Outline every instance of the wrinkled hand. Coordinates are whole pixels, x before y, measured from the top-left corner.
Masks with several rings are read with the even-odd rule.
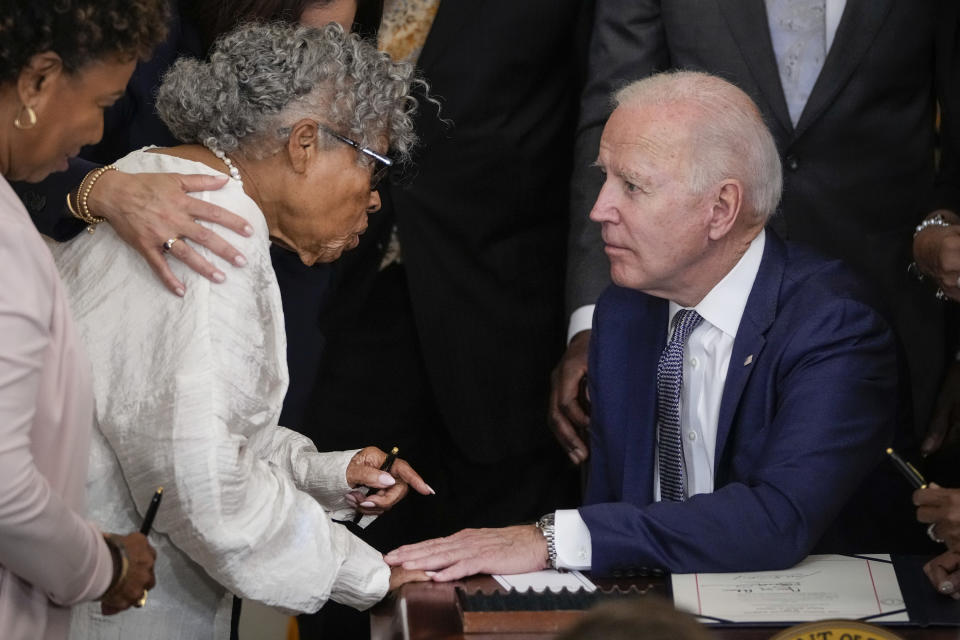
[[[418,571],[408,570],[401,567],[391,567],[391,572],[389,584],[389,591],[393,591],[404,584],[411,582],[424,582],[432,580],[424,571]]]
[[[944,489],[932,483],[925,489],[918,489],[913,494],[913,502],[917,508],[917,521],[928,524],[935,523],[934,533],[937,538],[942,539],[949,549],[960,552],[960,489]]]
[[[580,391],[581,381],[587,373],[587,365],[590,331],[588,330],[577,333],[571,341],[560,361],[551,373],[551,388],[548,410],[548,421],[556,439],[574,464],[580,464],[586,460],[589,454],[587,431],[589,427],[589,415],[580,402]]]
[[[478,573],[497,574],[511,574],[542,570],[548,567],[546,539],[535,525],[522,525],[496,529],[465,529],[451,536],[403,546],[388,553],[384,558],[388,564],[410,570],[424,570],[435,581],[450,581]]]
[[[924,455],[928,455],[937,451],[946,443],[954,446],[960,439],[960,362],[953,361],[948,366],[946,375],[937,399],[934,415],[922,444],[921,450]]]
[[[349,485],[358,489],[347,494],[347,500],[356,511],[366,515],[379,515],[391,508],[405,496],[410,486],[423,495],[432,495],[436,492],[401,458],[396,458],[389,473],[379,469],[387,457],[386,453],[375,447],[366,447],[358,452],[351,460],[346,471],[346,480]],[[374,490],[366,497],[361,490],[364,485]]]
[[[105,217],[124,241],[139,252],[168,289],[177,295],[184,296],[185,286],[175,277],[167,262],[162,243],[171,238],[185,238],[205,247],[233,265],[243,266],[247,261],[235,248],[214,232],[198,224],[196,219],[219,224],[241,235],[252,236],[253,230],[246,220],[222,208],[187,195],[188,192],[216,190],[224,186],[229,178],[222,176],[147,173],[131,174],[108,170],[95,184],[89,195],[89,207],[94,214]],[[185,242],[176,242],[169,253],[198,273],[215,282],[222,282],[226,276]]]
[[[956,600],[960,600],[960,553],[953,551],[948,551],[931,560],[924,565],[923,569],[934,588],[944,595],[948,595]]]
[[[155,586],[154,565],[156,553],[143,534],[136,532],[125,536],[116,536],[122,543],[125,548],[129,562],[128,571],[124,579],[115,585],[101,597],[101,612],[105,615],[113,615],[137,604],[146,592]]]
[[[932,213],[940,213],[951,226],[947,227],[929,227],[917,234],[913,241],[913,254],[915,262],[923,273],[935,279],[942,290],[951,299],[960,301],[960,217],[948,210],[938,210]]]

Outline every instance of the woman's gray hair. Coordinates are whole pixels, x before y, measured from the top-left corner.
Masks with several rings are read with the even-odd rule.
[[[747,94],[726,80],[703,72],[674,71],[657,74],[623,87],[614,96],[614,106],[665,106],[691,110],[695,114],[689,134],[690,147],[689,172],[691,191],[699,196],[725,178],[735,178],[743,183],[746,209],[765,221],[774,213],[782,195],[782,168],[775,142],[757,107]]]
[[[319,29],[278,22],[244,24],[217,40],[208,61],[185,58],[177,61],[164,77],[156,99],[157,112],[177,138],[186,143],[214,144],[226,153],[236,150],[258,156],[275,151],[289,135],[291,125],[304,118],[314,119],[364,146],[376,148],[385,135],[396,161],[406,161],[416,140],[412,118],[418,102],[410,95],[411,85],[422,82],[414,79],[412,65],[397,62],[354,34],[347,34],[335,22]],[[337,144],[326,136],[329,145]]]

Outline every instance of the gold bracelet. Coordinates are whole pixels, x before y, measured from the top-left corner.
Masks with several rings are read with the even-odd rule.
[[[85,218],[79,211],[80,207],[81,193],[82,195],[84,186],[88,179],[92,174],[96,170],[92,170],[84,176],[76,190],[74,197],[74,201],[77,203],[75,208],[71,205],[70,196],[69,198],[70,193],[68,191],[67,200],[67,204],[70,211],[76,218],[91,225],[91,221]]]
[[[118,171],[115,165],[110,164],[93,170],[87,174],[81,182],[77,192],[77,212],[70,207],[72,213],[88,224],[87,229],[89,233],[93,233],[97,225],[105,220],[105,217],[93,215],[89,208],[88,203],[89,194],[96,183],[104,173],[111,170]],[[70,203],[68,195],[68,208]]]

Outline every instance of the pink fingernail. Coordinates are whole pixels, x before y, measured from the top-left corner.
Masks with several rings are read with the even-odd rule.
[[[434,489],[428,485],[426,485],[428,490],[431,495],[436,495],[436,493]]]
[[[181,287],[179,287],[175,289],[175,294],[180,297],[184,297],[185,295],[185,290]]]
[[[381,473],[378,479],[380,483],[387,486],[393,486],[397,481],[390,475],[385,473]]]
[[[244,230],[245,234],[248,236],[252,236],[254,232],[253,228],[249,225],[245,225]]]
[[[221,272],[214,272],[212,276],[212,278],[215,282],[220,283],[224,282],[225,280],[225,275]]]
[[[359,506],[369,508],[375,507],[375,503],[371,501],[365,501],[359,504],[361,505]]]
[[[424,571],[425,575],[431,578],[432,578],[437,575],[438,572],[432,571]]]
[[[247,265],[247,261],[243,255],[237,255],[234,259],[234,265],[239,267],[243,267]]]

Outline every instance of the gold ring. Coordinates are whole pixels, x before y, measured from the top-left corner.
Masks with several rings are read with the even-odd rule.
[[[165,241],[162,246],[165,253],[171,251],[175,243],[181,239],[178,237],[174,237]]]
[[[148,593],[149,592],[145,589],[142,596],[136,604],[137,607],[142,607],[146,604]]]

